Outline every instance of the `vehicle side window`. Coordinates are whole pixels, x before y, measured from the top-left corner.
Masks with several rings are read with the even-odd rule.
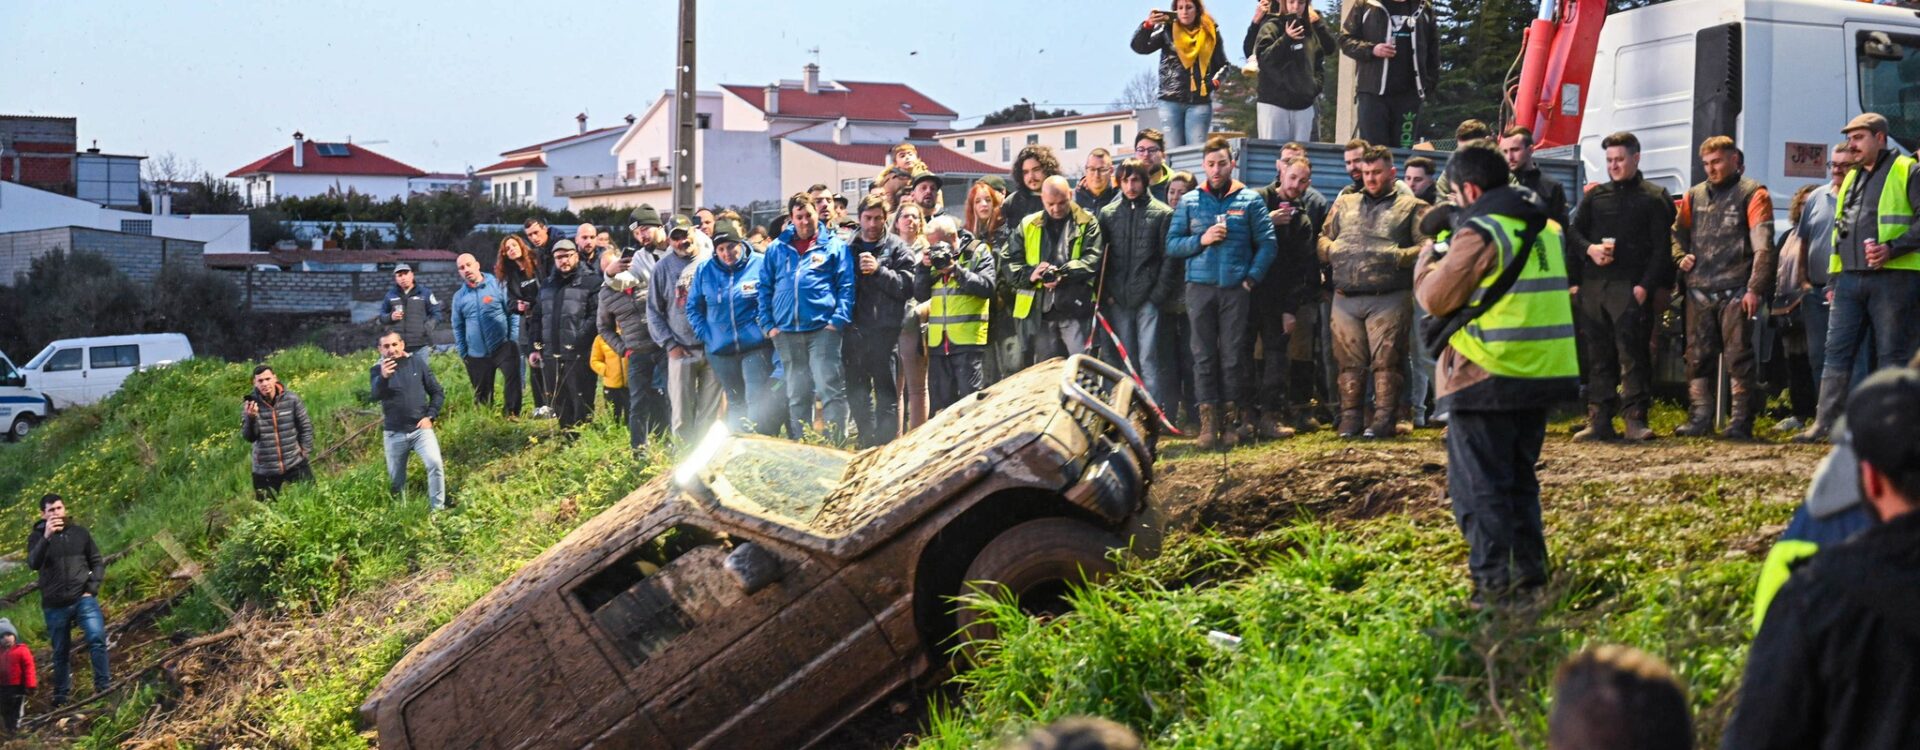
[[[633,665],[638,666],[705,621],[721,614],[725,607],[741,595],[722,567],[731,544],[721,535],[698,527],[682,524],[652,538],[576,588],[571,593]]]
[[[1893,137],[1910,150],[1920,145],[1920,140],[1913,135],[1920,126],[1920,115],[1907,105],[1920,93],[1920,86],[1911,82],[1920,80],[1920,36],[1879,31],[1860,31],[1856,38],[1856,61],[1859,72],[1859,92],[1862,111],[1883,113],[1889,118]]]
[[[139,349],[138,345],[93,346],[90,350],[91,369],[130,367],[137,367],[140,363]]]
[[[77,348],[59,350],[50,358],[42,370],[46,372],[79,371],[82,367],[82,349]]]

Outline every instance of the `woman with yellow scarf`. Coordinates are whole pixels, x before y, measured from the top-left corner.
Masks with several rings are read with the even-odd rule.
[[[1163,131],[1169,148],[1203,141],[1211,129],[1213,92],[1229,65],[1220,44],[1218,25],[1205,10],[1201,0],[1175,0],[1173,13],[1155,8],[1134,34],[1130,46],[1138,54],[1159,53],[1159,110]]]

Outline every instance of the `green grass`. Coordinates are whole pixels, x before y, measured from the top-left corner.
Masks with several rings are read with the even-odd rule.
[[[1689,686],[1702,742],[1715,744],[1744,663],[1751,592],[1759,568],[1757,556],[1728,547],[1764,525],[1784,522],[1792,508],[1773,501],[1791,478],[1730,481],[1684,476],[1632,485],[1590,483],[1550,498],[1546,519],[1554,579],[1548,602],[1532,615],[1475,613],[1466,606],[1465,543],[1444,513],[1394,515],[1336,525],[1303,518],[1244,541],[1204,535],[1176,539],[1161,558],[1131,568],[1108,586],[1077,592],[1075,612],[1049,622],[1034,621],[1003,605],[992,605],[992,619],[1004,639],[987,647],[985,665],[955,679],[967,688],[955,705],[937,706],[923,749],[987,747],[1054,718],[1091,713],[1122,721],[1159,748],[1511,748],[1544,746],[1551,677],[1559,661],[1582,647],[1612,642],[1636,646],[1666,658]],[[1244,639],[1236,649],[1217,646],[1206,635],[1215,629]]]

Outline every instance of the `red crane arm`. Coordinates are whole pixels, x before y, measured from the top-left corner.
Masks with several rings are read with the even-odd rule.
[[[1607,0],[1540,0],[1540,15],[1530,25],[1526,33],[1522,73],[1515,97],[1514,123],[1528,126],[1534,133],[1537,147],[1549,147],[1573,144],[1578,140],[1600,33],[1606,19]]]

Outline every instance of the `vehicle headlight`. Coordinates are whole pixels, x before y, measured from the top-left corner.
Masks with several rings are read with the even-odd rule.
[[[714,459],[731,434],[722,420],[716,420],[696,448],[674,471],[675,483],[684,490],[702,489],[704,485],[700,480],[699,475]]]

